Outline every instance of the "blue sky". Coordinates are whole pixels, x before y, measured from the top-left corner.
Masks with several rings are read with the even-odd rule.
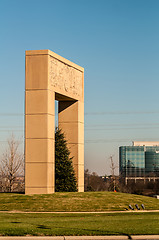
[[[112,154],[115,162],[118,166],[118,147],[124,145],[131,145],[131,142],[136,140],[159,141],[159,109],[158,105],[159,99],[159,26],[159,0],[153,0],[66,0],[29,0],[25,1],[19,0],[0,0],[0,107],[0,140],[1,145],[0,150],[3,151],[6,140],[13,131],[18,138],[24,136],[23,132],[24,126],[24,95],[25,73],[25,50],[49,49],[85,68],[85,168],[98,173],[99,175],[110,174],[110,162],[109,158]]]

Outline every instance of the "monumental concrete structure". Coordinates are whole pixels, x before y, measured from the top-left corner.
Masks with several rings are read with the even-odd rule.
[[[55,100],[59,100],[58,115],[59,128],[64,132],[73,161],[74,168],[77,179],[79,193],[84,191],[84,69],[77,65],[49,50],[35,50],[31,51],[26,51],[26,64],[25,109],[25,194],[42,194],[53,193],[55,189],[55,155],[54,151],[55,133]]]

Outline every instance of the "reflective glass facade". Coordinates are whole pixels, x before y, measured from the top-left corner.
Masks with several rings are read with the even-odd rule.
[[[159,176],[159,146],[123,146],[119,148],[119,167],[120,175],[124,177],[135,177],[154,176]]]

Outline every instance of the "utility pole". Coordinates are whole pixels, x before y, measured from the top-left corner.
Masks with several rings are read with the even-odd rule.
[[[115,176],[115,169],[116,167],[113,160],[113,156],[111,154],[110,159],[111,163],[111,167],[110,165],[113,181],[113,191],[116,192],[115,185],[116,187]]]

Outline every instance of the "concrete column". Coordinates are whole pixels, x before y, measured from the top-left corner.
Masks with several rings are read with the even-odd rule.
[[[67,139],[68,147],[71,153],[70,157],[73,157],[73,164],[77,180],[78,186],[78,191],[83,193],[84,189],[84,102],[80,101],[59,101],[59,108],[58,113],[59,111],[58,117],[59,123],[59,127],[65,135],[66,139]]]
[[[45,55],[36,56],[31,56],[26,54],[26,89],[25,122],[25,194],[35,194],[54,193],[54,136],[55,132],[54,121],[55,115],[54,111],[55,95],[54,91],[49,90],[48,85],[48,57]]]

